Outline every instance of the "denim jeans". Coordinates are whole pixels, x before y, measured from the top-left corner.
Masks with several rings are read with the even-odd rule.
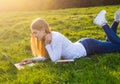
[[[116,52],[120,52],[120,38],[116,35],[117,27],[118,27],[118,23],[116,22],[114,22],[111,28],[107,25],[107,24],[103,26],[103,30],[105,31],[106,35],[109,40],[110,41],[103,42],[105,41],[100,41],[95,39],[87,38],[80,39],[79,42],[82,43],[85,48],[87,52],[87,55],[100,54],[105,53]]]
[[[117,33],[118,24],[119,23],[114,21],[111,27],[112,30],[116,33]],[[109,41],[108,37],[106,37],[106,41]]]

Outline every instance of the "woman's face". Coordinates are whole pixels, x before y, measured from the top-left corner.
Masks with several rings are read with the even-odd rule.
[[[33,32],[34,36],[40,40],[44,39],[43,38],[47,33],[46,34],[45,29],[38,30],[36,29],[32,29],[32,34]]]

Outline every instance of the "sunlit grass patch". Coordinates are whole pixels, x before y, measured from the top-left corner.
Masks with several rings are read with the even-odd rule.
[[[31,67],[25,67],[25,69],[18,71],[15,67],[5,56],[7,56],[15,63],[19,62],[24,59],[33,57],[31,52],[30,45],[30,38],[31,36],[29,27],[33,19],[40,17],[41,17],[47,20],[51,28],[51,30],[57,31],[63,34],[69,39],[73,42],[77,41],[81,38],[87,37],[88,38],[93,38],[105,41],[105,34],[102,29],[102,28],[93,24],[93,20],[99,11],[103,9],[107,10],[106,19],[108,20],[108,24],[112,24],[112,22],[114,19],[114,13],[119,7],[119,5],[115,6],[103,6],[99,7],[79,8],[63,9],[59,10],[37,11],[28,11],[4,12],[0,13],[0,66],[0,83],[3,84],[56,84],[119,84],[120,82],[120,54],[118,53],[103,54],[97,55],[92,55],[92,57],[83,57],[79,59],[76,59],[75,62],[67,63],[54,63],[49,60],[49,59],[44,62],[39,62],[35,63],[35,66]],[[118,27],[118,35],[120,35],[120,31]]]

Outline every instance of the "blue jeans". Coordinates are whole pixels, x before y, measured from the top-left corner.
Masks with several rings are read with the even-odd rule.
[[[87,55],[100,54],[105,53],[116,52],[120,52],[120,38],[116,35],[117,27],[118,27],[118,23],[116,22],[114,22],[111,28],[107,25],[107,24],[103,26],[103,30],[104,30],[108,39],[109,40],[105,42],[94,39],[88,38],[79,39],[81,40],[78,42],[82,43],[86,50],[87,51]]]

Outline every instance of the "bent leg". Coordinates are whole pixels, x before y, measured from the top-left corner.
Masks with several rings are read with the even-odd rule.
[[[114,21],[111,27],[112,30],[116,33],[117,33],[117,30],[119,22],[115,21]],[[107,38],[109,37],[106,37],[106,41],[111,41]]]
[[[119,44],[115,44],[110,42],[105,42],[99,41],[95,39],[86,38],[86,39],[81,40],[80,43],[82,43],[85,48],[87,52],[87,55],[100,54],[107,53],[116,52],[120,52],[120,45]]]
[[[117,31],[118,26],[119,22],[114,21],[111,27],[114,32],[116,33]]]
[[[105,32],[107,37],[108,37],[109,41],[116,44],[120,44],[120,39],[112,29],[106,24],[107,25],[102,26],[102,27]]]

